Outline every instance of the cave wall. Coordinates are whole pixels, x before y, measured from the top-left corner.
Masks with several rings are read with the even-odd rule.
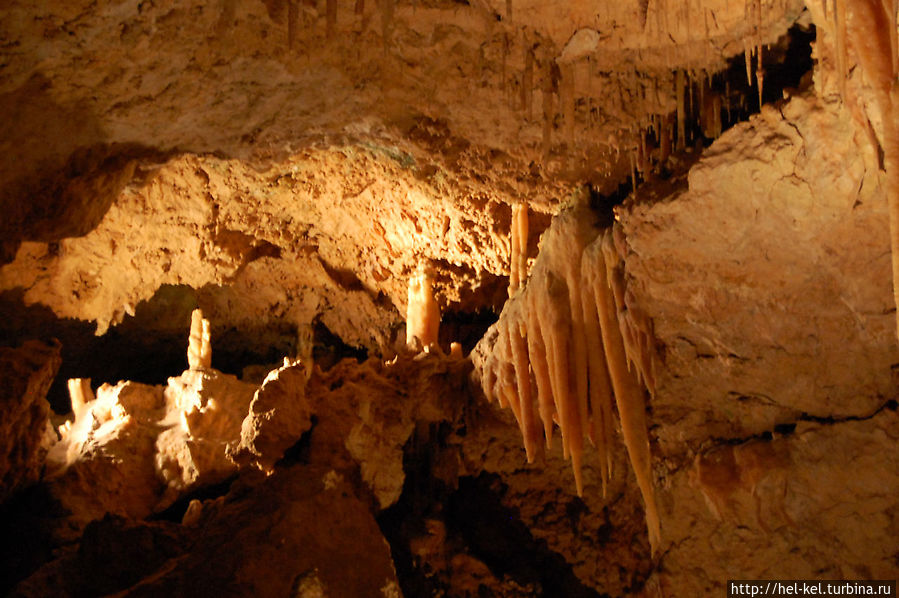
[[[221,1],[51,4],[7,3],[0,11],[4,57],[0,73],[0,105],[10,117],[0,126],[2,235],[0,278],[6,345],[56,336],[127,331],[121,343],[182,355],[188,310],[202,306],[222,342],[256,347],[231,363],[242,366],[273,348],[299,354],[313,325],[374,356],[367,366],[350,361],[314,375],[306,392],[319,393],[312,439],[299,456],[268,455],[271,479],[245,473],[203,497],[169,523],[111,518],[85,526],[105,505],[81,520],[62,514],[62,551],[20,587],[20,593],[126,591],[139,595],[186,590],[238,576],[240,593],[319,592],[319,586],[374,588],[383,594],[518,595],[702,595],[720,592],[729,577],[888,578],[897,576],[896,344],[881,116],[862,68],[838,72],[833,13],[799,2],[622,2],[593,6],[536,2]],[[663,538],[655,555],[650,551],[640,494],[617,428],[612,443],[613,477],[604,496],[598,464],[587,451],[584,497],[578,497],[557,438],[543,462],[527,464],[514,419],[467,385],[467,366],[441,369],[438,355],[403,356],[399,370],[383,370],[383,359],[402,351],[407,279],[422,262],[434,268],[438,304],[457,318],[502,310],[509,271],[511,205],[524,199],[532,216],[527,252],[533,266],[543,231],[586,188],[596,210],[620,227],[628,300],[652,322],[657,383],[646,407]],[[25,433],[28,456],[0,497],[38,479],[48,407],[43,401],[56,361],[29,366],[40,380],[5,397],[3,423]],[[371,577],[347,580],[302,558],[277,585],[256,585],[272,565],[266,539],[276,531],[297,554],[313,546],[338,558],[357,558],[343,542],[318,544],[334,524],[366,540]],[[771,83],[757,115],[759,75],[783,57],[793,27],[816,31],[814,71],[788,90]],[[152,546],[145,566],[84,575],[137,535]],[[717,96],[730,128],[717,138],[702,121],[703,100]],[[107,470],[94,463],[70,474],[82,490]],[[206,557],[226,537],[234,559],[213,567]],[[153,511],[159,490],[152,479],[143,510],[119,513],[139,520]],[[749,85],[737,91],[732,72],[745,56]],[[135,456],[151,471],[150,449]],[[27,378],[12,366],[3,379]]]

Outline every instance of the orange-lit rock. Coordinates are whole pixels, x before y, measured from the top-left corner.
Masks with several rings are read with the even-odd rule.
[[[45,398],[51,382],[59,366],[59,347],[31,341],[16,349],[0,348],[0,377],[4,382],[3,390],[0,394],[0,504],[20,488],[38,480],[43,468],[44,456],[57,437],[49,422],[50,408]]]

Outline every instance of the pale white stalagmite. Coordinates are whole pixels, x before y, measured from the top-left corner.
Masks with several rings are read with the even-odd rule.
[[[644,499],[650,544],[654,552],[660,542],[660,523],[651,472],[651,456],[645,416],[644,390],[640,387],[635,376],[628,368],[623,339],[618,325],[615,304],[607,278],[603,255],[612,243],[611,234],[605,233],[601,239],[602,247],[597,252],[595,242],[591,249],[598,263],[594,288],[602,333],[604,347],[622,428],[622,434],[638,484]]]
[[[83,415],[86,405],[95,399],[93,392],[91,388],[89,378],[72,378],[67,381],[67,385],[73,412],[75,420],[80,419]]]
[[[437,342],[438,338],[440,318],[440,311],[433,293],[433,276],[427,268],[419,267],[416,272],[410,277],[408,285],[406,329],[406,344],[411,348],[415,346],[416,338],[422,347],[426,349]]]
[[[511,235],[510,278],[508,292],[510,297],[517,291],[526,277],[527,267],[528,210],[526,203],[519,202],[512,205]]]
[[[188,361],[189,369],[195,370],[207,368],[211,368],[211,356],[210,325],[208,320],[203,317],[203,312],[199,308],[192,311],[188,350]]]

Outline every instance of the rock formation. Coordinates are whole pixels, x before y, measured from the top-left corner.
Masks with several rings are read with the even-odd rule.
[[[899,266],[896,76],[899,71],[897,3],[890,0],[624,0],[620,2],[241,0],[110,3],[9,0],[0,10],[0,382],[0,592],[16,595],[585,596],[723,595],[728,578],[896,579],[897,575],[897,285]]]

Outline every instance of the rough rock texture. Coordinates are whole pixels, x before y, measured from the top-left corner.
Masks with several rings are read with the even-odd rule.
[[[271,477],[240,483],[224,498],[205,503],[198,520],[189,526],[171,523],[135,523],[109,516],[88,526],[78,549],[43,568],[16,588],[12,596],[75,596],[116,594],[126,596],[191,595],[244,596],[331,596],[338,597],[377,596],[396,598],[400,596],[390,552],[367,505],[356,497],[354,488],[341,473],[323,466],[303,466],[284,470]]]
[[[197,300],[214,327],[226,325],[253,328],[285,322],[305,326],[317,318],[350,345],[386,349],[406,307],[406,280],[421,259],[438,265],[437,287],[442,300],[470,308],[472,292],[506,270],[508,213],[489,199],[461,197],[436,174],[419,179],[413,158],[394,148],[348,146],[324,151],[311,150],[259,172],[241,162],[210,157],[184,157],[167,162],[141,184],[126,188],[91,233],[55,243],[24,243],[15,262],[0,269],[0,289],[25,288],[24,301],[50,306],[58,316],[97,321],[99,334],[128,314],[165,284],[183,284],[199,289]],[[485,201],[491,210],[480,212]]]
[[[305,393],[317,420],[310,449],[314,458],[326,459],[329,454],[358,464],[362,480],[370,489],[381,508],[389,507],[399,499],[405,480],[403,448],[417,427],[453,419],[465,406],[467,381],[465,377],[472,367],[467,360],[447,358],[437,354],[422,353],[414,357],[410,354],[404,354],[387,363],[372,358],[360,366],[347,360],[325,373],[313,376]]]
[[[56,558],[19,589],[26,595],[171,594],[280,595],[414,595],[703,595],[720,593],[727,577],[896,577],[896,336],[882,159],[885,126],[865,68],[856,68],[864,40],[842,40],[838,2],[701,0],[620,2],[239,0],[10,2],[0,7],[0,301],[10,344],[64,330],[75,342],[87,322],[105,333],[159,340],[198,303],[235,354],[255,344],[270,364],[287,354],[316,357],[324,372],[289,365],[250,408],[256,387],[210,371],[188,372],[164,394],[165,367],[144,384],[125,382],[105,388],[52,455],[63,469],[14,499],[0,514],[0,578],[20,577]],[[603,497],[600,467],[586,457],[581,499],[555,445],[543,463],[527,465],[514,420],[467,389],[470,362],[431,355],[392,357],[402,333],[408,278],[421,265],[432,268],[447,341],[480,311],[471,336],[480,336],[506,299],[511,204],[527,202],[532,230],[524,251],[531,261],[552,214],[583,188],[603,217],[625,195],[622,183],[638,191],[615,211],[623,241],[628,303],[649,316],[659,355],[656,390],[646,409],[662,523],[659,552],[650,555],[639,493],[614,429],[611,481]],[[246,423],[249,458],[272,476],[228,462]],[[39,401],[25,411],[33,446],[45,409]],[[363,363],[317,357],[347,355],[337,341],[369,351]],[[815,73],[785,73],[802,65],[814,35]],[[137,521],[169,503],[163,515],[182,523]],[[39,378],[1,375],[5,388]],[[30,368],[51,377],[52,356]],[[130,312],[151,314],[120,325]]]
[[[885,410],[866,420],[799,423],[792,434],[770,440],[754,440],[735,446],[722,446],[697,456],[693,468],[685,468],[670,478],[666,493],[667,531],[672,548],[664,554],[649,586],[659,586],[663,594],[671,592],[709,595],[725,591],[724,581],[731,578],[895,579],[899,552],[892,538],[899,525],[899,507],[895,499],[899,484],[896,456],[898,415],[895,410]]]
[[[794,422],[804,414],[819,417],[868,416],[896,393],[892,367],[899,359],[893,324],[888,227],[885,197],[875,154],[865,135],[840,105],[809,96],[795,96],[779,108],[766,107],[759,116],[729,131],[710,148],[688,175],[685,187],[647,191],[620,215],[628,246],[627,270],[637,302],[653,320],[664,362],[652,408],[663,452],[680,452],[709,438],[740,438],[771,430],[777,424]]]
[[[250,462],[264,471],[271,472],[277,460],[311,427],[311,409],[305,397],[305,385],[311,373],[311,366],[298,361],[285,358],[283,366],[268,373],[261,385],[256,391],[250,404],[248,412],[241,425],[239,446],[230,451],[229,457],[239,464]]]
[[[155,509],[163,508],[190,490],[223,481],[236,471],[227,456],[240,439],[241,427],[256,389],[255,385],[239,381],[235,377],[210,370],[186,370],[180,377],[170,378],[164,393],[166,404],[166,415],[161,424],[170,426],[156,438],[155,473],[166,483],[166,492]]]
[[[67,513],[69,526],[77,531],[90,521],[109,513],[140,519],[167,507],[191,490],[223,481],[236,472],[236,467],[227,457],[228,448],[239,443],[241,426],[256,387],[214,370],[187,370],[179,377],[170,378],[168,387],[152,386],[131,382],[121,382],[114,386],[105,384],[98,388],[96,399],[86,404],[73,420],[60,427],[62,437],[48,455],[48,484],[51,493]]]
[[[57,437],[49,422],[50,406],[45,397],[60,364],[59,345],[51,346],[32,340],[15,349],[0,348],[0,379],[2,383],[0,394],[0,503],[4,502],[19,488],[36,481],[41,477],[45,454]]]

